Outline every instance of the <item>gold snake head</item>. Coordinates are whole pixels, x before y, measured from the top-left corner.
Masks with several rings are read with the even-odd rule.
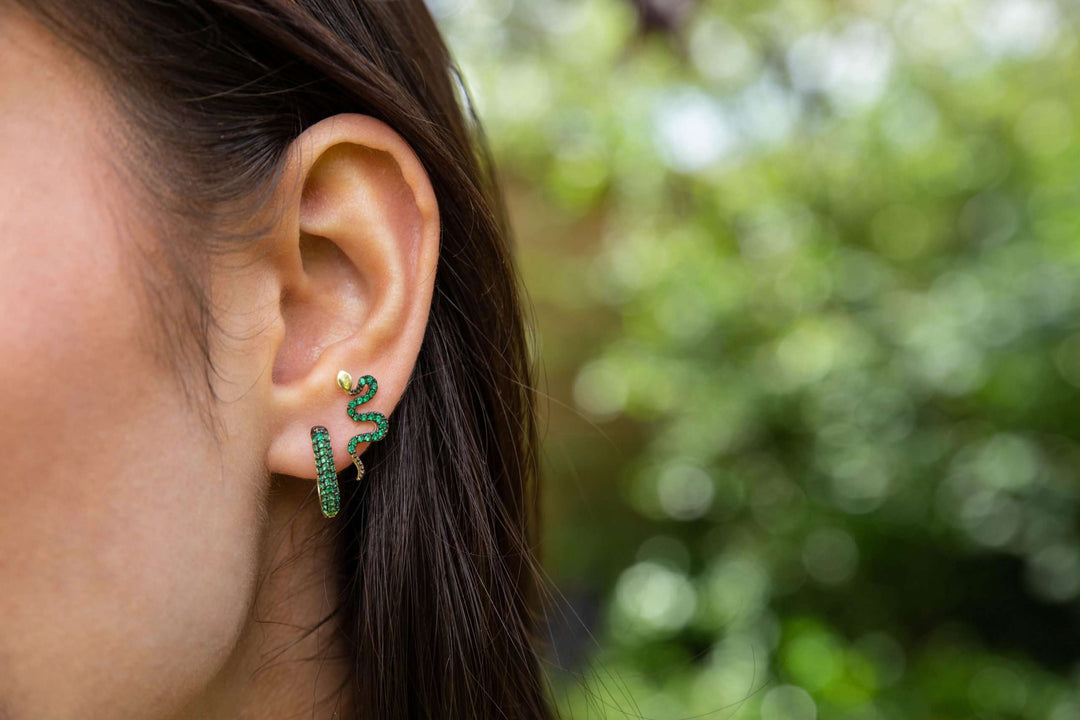
[[[346,392],[351,392],[353,383],[353,380],[350,374],[344,370],[340,370],[337,376],[337,384]]]

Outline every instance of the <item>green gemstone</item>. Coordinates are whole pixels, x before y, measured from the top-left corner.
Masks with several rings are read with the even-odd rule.
[[[335,516],[340,507],[339,490],[335,474],[330,470],[324,470],[318,483],[318,487],[320,499],[320,506],[324,515],[330,517]]]

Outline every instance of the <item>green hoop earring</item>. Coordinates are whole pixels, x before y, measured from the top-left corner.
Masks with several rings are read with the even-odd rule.
[[[311,431],[311,438],[315,459],[317,474],[317,485],[321,511],[325,517],[330,518],[335,517],[340,508],[340,495],[331,447],[329,433],[325,426],[312,426]]]

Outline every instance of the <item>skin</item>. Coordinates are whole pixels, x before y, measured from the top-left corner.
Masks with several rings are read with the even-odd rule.
[[[0,718],[44,720],[64,718],[314,718],[347,717],[355,698],[322,701],[347,673],[334,622],[304,636],[329,610],[336,593],[322,532],[330,522],[317,509],[310,427],[322,423],[330,430],[338,470],[348,468],[347,439],[369,429],[344,413],[348,398],[334,383],[338,370],[377,377],[379,392],[363,409],[384,412],[394,433],[393,411],[416,361],[430,308],[439,238],[439,210],[428,176],[413,151],[393,129],[366,115],[340,114],[309,127],[290,145],[283,182],[274,190],[273,229],[258,252],[216,259],[210,288],[215,314],[230,338],[214,341],[216,412],[225,430],[220,446],[180,392],[173,372],[153,357],[142,341],[156,332],[132,267],[132,234],[152,232],[139,226],[139,197],[111,169],[124,150],[102,132],[108,115],[98,79],[72,52],[25,17],[0,15],[0,406],[0,671]]]

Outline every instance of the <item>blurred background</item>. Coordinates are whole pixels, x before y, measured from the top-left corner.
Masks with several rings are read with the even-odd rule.
[[[1080,155],[1080,53],[1073,0],[714,0],[428,0],[458,59],[493,148],[512,211],[518,254],[535,316],[544,408],[545,560],[560,603],[552,619],[552,675],[563,717],[827,719],[1080,718]]]

